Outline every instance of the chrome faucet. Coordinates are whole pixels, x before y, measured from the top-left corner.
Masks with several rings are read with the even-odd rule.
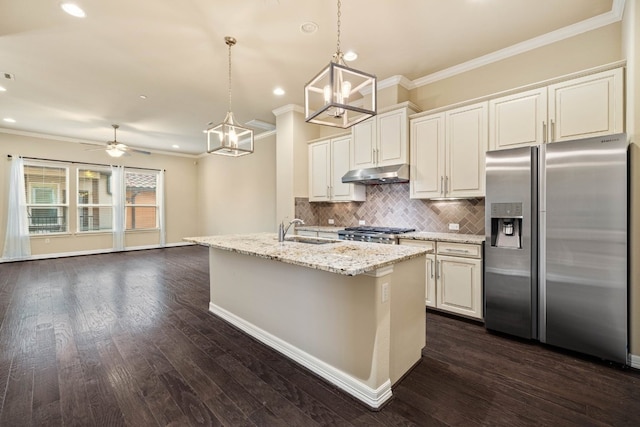
[[[298,224],[303,225],[305,224],[303,220],[295,218],[285,227],[283,222],[280,223],[278,233],[278,241],[282,243],[285,239],[286,234],[292,224]]]

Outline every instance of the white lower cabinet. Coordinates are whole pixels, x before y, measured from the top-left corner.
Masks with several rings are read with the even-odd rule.
[[[418,246],[435,251],[426,256],[426,293],[425,306],[477,319],[483,319],[482,304],[482,245],[401,239],[400,244]]]

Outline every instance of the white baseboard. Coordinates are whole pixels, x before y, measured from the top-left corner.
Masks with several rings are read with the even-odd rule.
[[[137,251],[142,250],[166,248],[172,247],[189,246],[195,245],[195,243],[189,242],[179,242],[175,243],[171,243],[164,246],[156,245],[152,245],[131,247],[127,247],[121,251],[116,251],[110,248],[106,249],[101,249],[69,252],[46,254],[34,255],[22,258],[8,259],[4,259],[0,258],[0,263],[35,260],[50,259],[79,256],[90,255],[105,254],[117,252]]]
[[[630,365],[631,367],[636,369],[640,369],[640,355],[637,355],[629,354]]]
[[[389,379],[377,389],[371,388],[358,379],[332,366],[252,324],[224,309],[210,302],[208,310],[246,333],[298,363],[332,384],[374,409],[378,409],[392,396],[391,383]]]

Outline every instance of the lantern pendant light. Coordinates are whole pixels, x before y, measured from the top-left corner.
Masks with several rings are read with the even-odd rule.
[[[228,111],[223,122],[215,126],[209,127],[206,131],[208,137],[207,148],[207,153],[211,153],[228,156],[235,157],[253,153],[254,149],[254,141],[253,130],[244,127],[236,124],[231,108],[231,47],[236,44],[236,39],[232,37],[225,37],[225,42],[228,47],[228,65],[229,98]]]
[[[347,67],[343,58],[343,53],[340,49],[341,0],[338,0],[337,27],[337,48],[331,62],[310,81],[305,86],[305,122],[341,128],[347,128],[376,115],[377,103],[376,99],[377,89],[376,76]]]

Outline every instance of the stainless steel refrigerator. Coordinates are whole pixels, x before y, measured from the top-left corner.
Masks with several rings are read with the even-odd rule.
[[[484,283],[485,295],[485,324],[488,329],[527,338],[621,363],[627,364],[628,320],[628,219],[628,145],[625,133],[610,136],[554,143],[541,146],[488,152],[486,160],[486,230]]]

